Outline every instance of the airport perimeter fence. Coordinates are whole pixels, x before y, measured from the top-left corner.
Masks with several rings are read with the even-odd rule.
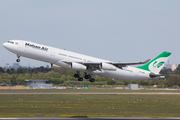
[[[124,86],[120,87],[114,86],[84,86],[86,87],[82,86],[55,86],[51,89],[117,89],[126,90],[130,90],[128,87]],[[147,86],[145,86],[141,87],[141,86],[137,89],[135,90],[180,90],[179,87],[175,87],[163,88],[158,88]],[[26,86],[0,86],[0,90],[5,89],[32,89]],[[39,89],[41,89],[40,87]]]

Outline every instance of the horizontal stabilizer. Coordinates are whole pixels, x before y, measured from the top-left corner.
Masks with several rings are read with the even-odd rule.
[[[175,76],[177,75],[169,74],[158,74],[150,73],[149,75],[151,78],[163,76]]]

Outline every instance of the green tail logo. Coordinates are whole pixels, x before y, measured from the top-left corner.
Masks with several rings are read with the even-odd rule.
[[[162,66],[165,62],[160,62],[156,65],[154,65],[158,62],[156,60],[153,64],[153,67],[157,67],[158,68]]]
[[[165,52],[163,52],[159,55],[153,59],[149,62],[144,65],[137,67],[137,68],[148,71],[155,73],[157,73],[157,75],[160,71],[162,67],[168,59],[170,57],[171,53],[169,52],[163,51]]]

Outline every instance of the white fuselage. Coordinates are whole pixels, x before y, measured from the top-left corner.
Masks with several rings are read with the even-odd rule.
[[[68,68],[72,68],[67,64],[64,63],[66,62],[90,62],[112,62],[110,61],[109,61],[93,57],[80,54],[76,53],[61,49],[56,48],[27,41],[19,40],[10,40],[14,43],[13,44],[9,43],[4,43],[3,46],[10,51],[20,56],[21,56],[33,59],[50,63],[63,67]],[[106,70],[84,70],[74,69],[74,70],[91,73],[92,74],[99,74],[105,76],[114,78],[119,79],[133,80],[150,79],[149,75],[150,73],[151,72],[147,71],[133,67],[129,66],[125,67],[121,68],[123,69],[118,68],[114,71]]]

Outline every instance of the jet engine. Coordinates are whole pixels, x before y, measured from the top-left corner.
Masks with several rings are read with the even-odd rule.
[[[59,61],[55,63],[56,65],[66,68],[71,68],[71,65],[61,61]]]
[[[86,66],[75,62],[72,62],[71,64],[71,68],[77,70],[81,70],[79,71],[83,70],[86,70],[88,68]]]
[[[106,63],[101,63],[101,67],[100,65],[101,69],[106,70],[112,71],[116,71],[117,67],[114,66],[114,65]]]
[[[52,64],[51,62],[51,68],[56,69],[62,69],[64,68],[58,65]]]

